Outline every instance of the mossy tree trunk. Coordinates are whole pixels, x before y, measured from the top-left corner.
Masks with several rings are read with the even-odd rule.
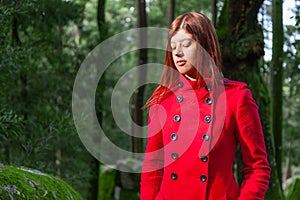
[[[283,4],[282,0],[272,0],[272,13],[273,35],[272,61],[271,64],[271,96],[272,102],[271,106],[272,120],[272,131],[274,135],[275,153],[276,162],[278,177],[282,177],[282,134],[282,98],[283,76],[283,32],[282,9],[282,4]],[[280,183],[282,184],[281,178]]]
[[[259,111],[261,119],[267,148],[268,158],[272,169],[276,169],[274,148],[273,139],[271,132],[271,112],[269,91],[268,86],[260,69],[262,65],[262,58],[264,51],[263,31],[261,26],[258,24],[257,15],[260,8],[264,0],[247,0],[243,1],[237,0],[225,0],[222,10],[217,23],[217,30],[222,52],[223,66],[223,72],[226,77],[246,82],[251,90],[256,101],[259,107]],[[272,170],[269,188],[265,199],[282,199],[283,197],[278,175],[276,170]],[[242,162],[239,158],[239,164]],[[237,174],[241,174],[240,170]]]

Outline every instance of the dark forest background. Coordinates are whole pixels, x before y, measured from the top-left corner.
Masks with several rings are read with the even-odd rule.
[[[191,11],[200,11],[206,14],[215,24],[220,42],[223,57],[223,73],[228,78],[247,82],[259,106],[272,173],[271,181],[266,199],[299,199],[299,197],[290,198],[291,186],[300,175],[300,90],[298,86],[300,82],[299,27],[300,20],[299,11],[300,2],[296,0],[285,0],[295,6],[291,8],[293,25],[283,25],[283,0],[204,0],[200,1],[124,0],[0,0],[0,141],[0,163],[4,165],[25,166],[56,176],[68,183],[85,199],[101,199],[101,191],[107,183],[100,172],[103,165],[90,155],[80,140],[76,131],[72,115],[72,93],[74,81],[79,67],[89,52],[104,40],[120,32],[139,27],[161,27],[166,28],[174,16]],[[120,76],[107,70],[96,95],[96,110],[105,132],[114,143],[127,150],[138,152],[144,150],[145,140],[130,137],[123,133],[114,122],[109,103],[114,86]],[[120,66],[120,73],[124,73],[135,66],[145,63],[163,63],[164,51],[140,50],[125,56],[112,65]],[[150,95],[155,86],[149,85],[138,89],[130,107],[133,114],[133,120],[142,125],[146,122],[147,112],[139,109]],[[120,188],[127,187],[121,184],[128,179],[138,180],[137,175],[127,174],[128,176],[115,171],[114,182]],[[242,177],[240,171],[241,162],[239,158],[235,168],[237,179]],[[138,182],[135,187],[130,189],[138,196]]]

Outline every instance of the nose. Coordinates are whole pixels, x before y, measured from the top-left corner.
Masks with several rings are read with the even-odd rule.
[[[174,54],[178,57],[182,57],[183,56],[183,52],[181,46],[179,45],[178,44],[175,50],[174,49]]]

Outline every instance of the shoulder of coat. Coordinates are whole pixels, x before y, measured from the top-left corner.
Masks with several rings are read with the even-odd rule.
[[[243,82],[232,80],[225,78],[223,79],[223,83],[225,87],[234,88],[241,88],[239,89],[247,88],[247,84]]]

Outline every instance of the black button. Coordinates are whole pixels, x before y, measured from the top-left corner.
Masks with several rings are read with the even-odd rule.
[[[207,91],[211,91],[212,89],[210,85],[206,85],[205,88]]]
[[[205,116],[204,121],[208,123],[211,121],[211,117],[209,116]]]
[[[211,105],[212,103],[212,99],[211,98],[207,98],[206,100],[206,104]]]
[[[227,83],[230,81],[228,79],[224,79],[224,82]]]
[[[176,100],[177,98],[177,102],[179,102],[179,103],[183,101],[183,97],[181,96],[177,96]]]
[[[177,160],[178,158],[178,154],[176,153],[172,153],[171,156],[174,160]]]
[[[178,87],[182,88],[184,84],[182,84],[184,83],[180,81],[179,83],[178,81]]]
[[[171,179],[173,180],[177,180],[178,177],[176,173],[171,173]]]
[[[206,156],[201,156],[201,161],[203,162],[207,162],[208,161],[208,157]]]
[[[181,119],[182,118],[178,115],[176,115],[175,114],[174,119],[175,122],[179,122]]]
[[[209,135],[208,134],[204,134],[202,137],[203,140],[208,141],[209,139]]]
[[[202,182],[206,182],[207,181],[207,177],[204,175],[202,175],[201,174],[200,179]]]
[[[171,140],[176,141],[178,139],[178,135],[176,133],[172,133],[171,136]]]

